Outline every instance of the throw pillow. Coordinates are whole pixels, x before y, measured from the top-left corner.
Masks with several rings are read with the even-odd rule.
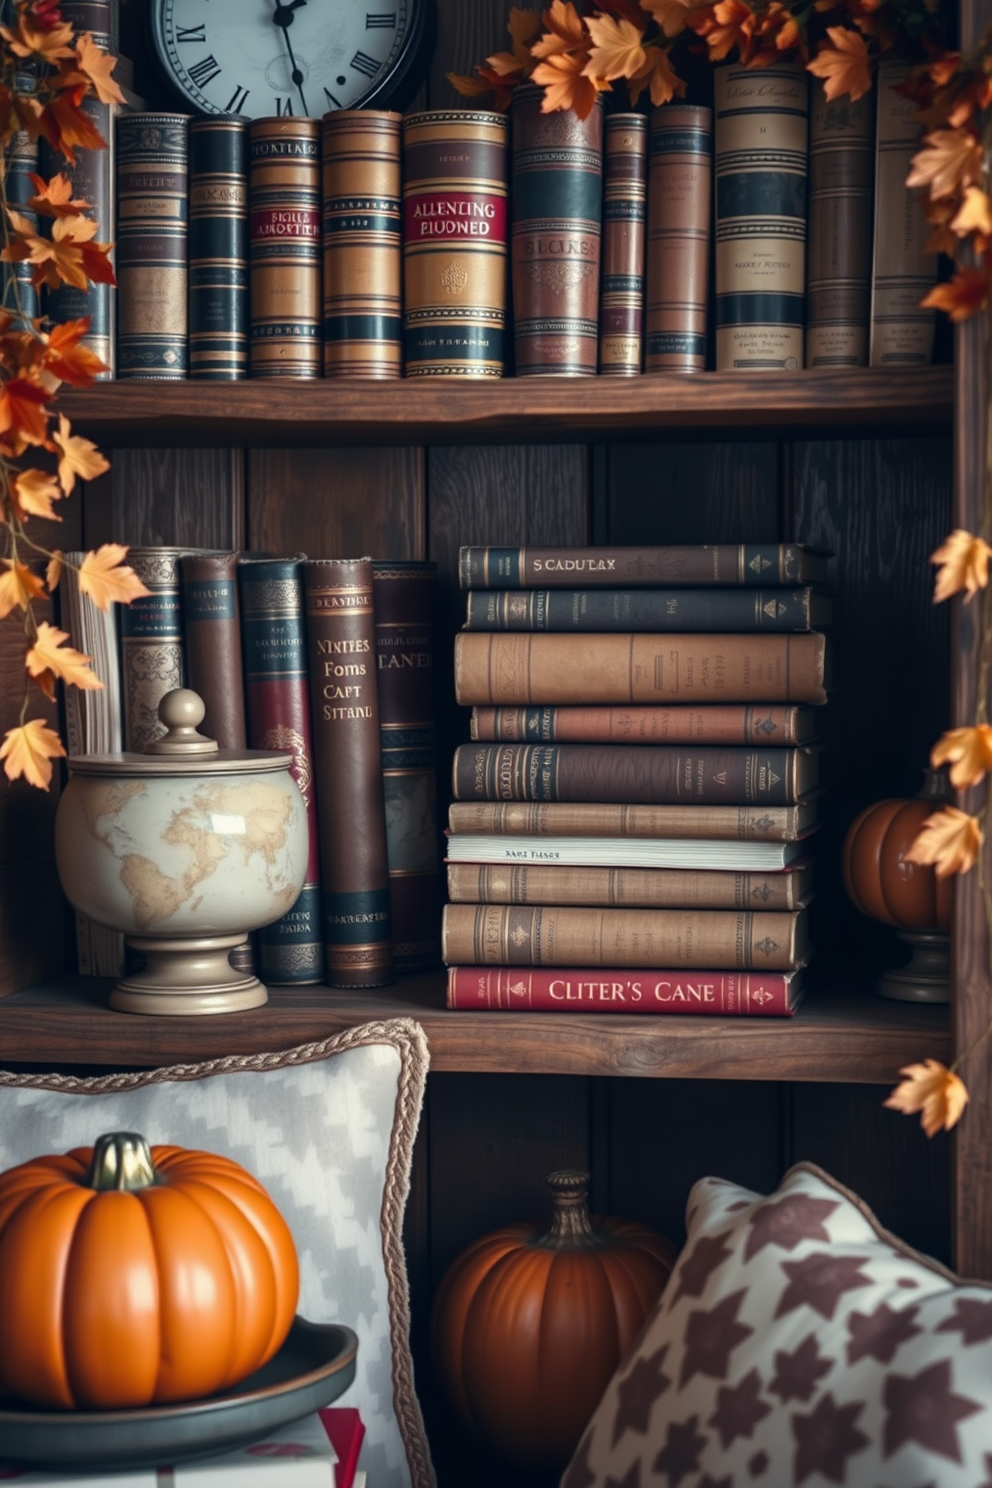
[[[827,1483],[854,1488],[975,1488],[992,1484],[992,1286],[965,1282],[887,1233],[859,1199],[813,1165],[801,1164],[789,1171],[777,1192],[766,1198],[712,1177],[695,1184],[688,1205],[688,1240],[659,1304],[609,1386],[562,1480],[562,1488],[820,1488]]]
[[[0,1170],[43,1153],[63,1152],[113,1130],[139,1131],[150,1141],[215,1151],[238,1161],[264,1184],[294,1233],[301,1269],[300,1314],[314,1322],[345,1322],[359,1338],[356,1379],[340,1403],[359,1408],[367,1431],[361,1460],[376,1488],[432,1488],[433,1471],[414,1385],[409,1340],[409,1301],[401,1229],[428,1062],[426,1036],[414,1020],[397,1019],[355,1027],[333,1038],[284,1051],[94,1078],[0,1072]]]

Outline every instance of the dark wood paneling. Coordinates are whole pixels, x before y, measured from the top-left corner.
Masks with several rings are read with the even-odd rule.
[[[255,549],[285,552],[302,551],[315,558],[370,556],[377,559],[420,559],[424,557],[424,451],[416,448],[385,449],[345,448],[332,450],[258,449],[248,451],[248,545]]]
[[[460,95],[447,80],[448,71],[473,76],[475,66],[496,51],[509,49],[510,41],[506,31],[506,22],[513,0],[475,0],[470,4],[463,0],[437,0],[438,37],[428,81],[429,107],[434,108],[471,107],[473,103]]]
[[[244,506],[244,462],[241,450],[226,448],[196,450],[164,447],[110,450],[111,470],[88,488],[83,538],[89,548],[111,540],[129,545],[186,545],[231,550],[245,545]]]
[[[609,542],[617,544],[714,543],[723,542],[777,542],[783,531],[779,470],[779,453],[776,444],[738,444],[711,440],[705,443],[675,443],[653,446],[617,446],[607,450]]]

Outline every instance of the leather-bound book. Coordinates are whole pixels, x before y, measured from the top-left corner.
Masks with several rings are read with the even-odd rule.
[[[408,116],[404,122],[404,355],[406,376],[498,377],[503,373],[506,285],[507,169],[506,119],[500,114],[463,110],[439,110]]]
[[[461,588],[529,589],[533,587],[618,586],[645,588],[659,586],[749,586],[822,585],[829,581],[828,555],[799,544],[724,544],[705,545],[542,547],[463,546],[459,550],[459,584]]]
[[[306,803],[309,834],[309,852],[305,883],[295,904],[280,920],[259,930],[254,938],[260,976],[267,982],[302,984],[321,982],[324,964],[320,895],[320,868],[309,693],[306,618],[302,557],[256,557],[242,555],[238,567],[248,747],[291,752],[290,770]]]
[[[320,124],[317,119],[284,117],[255,119],[250,123],[249,158],[250,375],[312,379],[322,376],[320,183]]]
[[[187,372],[187,277],[188,117],[172,113],[121,114],[116,123],[117,159],[117,212],[116,269],[118,284],[118,337],[117,375],[119,379],[183,380]]]
[[[512,108],[512,271],[516,374],[594,375],[597,369],[602,193],[603,113],[599,98],[584,121],[571,111],[541,113],[543,91],[530,83],[514,89]]]
[[[712,222],[712,164],[713,136],[712,109],[701,105],[674,103],[652,108],[650,118],[645,360],[646,371],[699,372],[706,367],[710,243]]]
[[[717,66],[714,72],[715,108],[715,179],[716,365],[718,371],[802,370],[804,363],[806,204],[808,149],[808,74],[798,62],[750,70],[735,64]]]
[[[709,705],[698,706],[642,707],[533,707],[473,708],[470,720],[471,739],[539,742],[718,743],[737,745],[771,743],[791,745],[809,742],[816,734],[811,709],[791,706]]]
[[[789,870],[760,873],[710,869],[671,869],[530,863],[498,864],[451,862],[447,868],[449,901],[457,903],[506,903],[538,905],[585,905],[613,907],[724,909],[752,908],[771,911],[794,910],[812,890],[812,858]]]
[[[14,133],[5,150],[3,164],[8,205],[26,218],[34,232],[38,231],[38,214],[28,206],[29,199],[37,192],[30,175],[39,173],[40,165],[39,139],[32,140],[26,130],[19,130]],[[18,306],[23,315],[33,318],[39,315],[39,293],[32,280],[33,266],[28,260],[0,264],[0,285],[3,291],[2,305],[11,310],[15,304],[11,284],[16,284]],[[17,81],[24,80],[25,92],[32,86],[30,76],[22,74]],[[58,319],[69,319],[69,316],[52,316]]]
[[[372,562],[369,558],[337,560],[308,560],[304,563],[311,707],[321,864],[325,978],[330,986],[371,987],[390,982],[393,975],[389,882],[377,688]]]
[[[237,552],[219,552],[184,556],[180,562],[187,679],[188,685],[201,695],[206,711],[200,729],[225,749],[242,750],[246,748],[242,655],[237,580]]]
[[[180,560],[190,549],[160,546],[129,548],[128,562],[150,593],[120,608],[124,745],[127,751],[142,752],[148,742],[166,733],[158,718],[158,704],[166,692],[185,684]]]
[[[373,573],[377,676],[394,962],[397,973],[413,972],[437,965],[440,958],[440,873],[437,807],[434,627],[436,595],[436,566],[435,562],[374,562]]]
[[[647,198],[647,119],[641,114],[626,113],[607,116],[604,133],[603,224],[599,348],[599,372],[612,375],[636,375],[642,370],[644,319],[645,262],[645,237]]]
[[[875,100],[874,89],[855,102],[847,95],[828,103],[821,80],[811,82],[806,364],[810,368],[867,365],[871,269],[873,150]]]
[[[208,116],[190,121],[189,311],[190,378],[229,381],[246,377],[248,364],[247,163],[247,120],[237,116]]]
[[[647,631],[808,631],[831,623],[832,599],[808,587],[763,589],[708,587],[702,588],[630,588],[471,590],[467,593],[465,630],[490,630],[562,632]]]
[[[911,65],[899,59],[884,58],[879,64],[876,83],[877,103],[874,210],[874,245],[872,275],[870,348],[870,366],[908,366],[929,364],[933,347],[935,311],[919,304],[937,279],[937,256],[924,252],[929,230],[919,204],[905,185],[912,157],[920,148],[921,128],[913,102],[896,90],[907,77]]]
[[[617,838],[631,845],[634,838],[771,843],[793,842],[813,831],[817,824],[817,800],[815,796],[800,805],[775,807],[762,802],[753,807],[726,805],[675,804],[579,803],[488,801],[453,801],[449,806],[449,846],[459,834],[543,837]]]
[[[802,997],[802,971],[776,973],[709,970],[694,972],[652,969],[632,974],[626,969],[528,969],[500,970],[489,967],[451,966],[448,972],[446,1003],[447,1009],[475,1011],[683,1014],[754,1016],[793,1016]]]
[[[392,111],[347,109],[327,113],[323,119],[323,351],[325,376],[398,377],[402,374],[402,297],[401,114]]]

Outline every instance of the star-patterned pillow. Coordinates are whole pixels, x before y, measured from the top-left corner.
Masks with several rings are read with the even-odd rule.
[[[992,1488],[992,1286],[965,1282],[888,1234],[860,1200],[816,1167],[802,1163],[788,1173],[776,1193],[765,1198],[713,1177],[695,1184],[688,1205],[688,1240],[665,1291],[630,1355],[621,1363],[561,1481],[561,1488],[819,1488]]]

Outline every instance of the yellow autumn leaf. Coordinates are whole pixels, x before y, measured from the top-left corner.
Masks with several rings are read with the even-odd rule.
[[[76,54],[78,68],[89,81],[100,102],[104,104],[125,103],[125,98],[118,85],[111,75],[116,65],[117,59],[95,43],[90,32],[77,37]]]
[[[913,842],[903,855],[906,862],[933,865],[938,878],[969,871],[975,863],[982,844],[982,832],[979,820],[956,807],[948,805],[927,817]]]
[[[107,611],[113,602],[128,604],[132,600],[150,593],[131,567],[123,564],[128,548],[117,543],[106,543],[95,551],[86,552],[79,569],[79,591],[87,596],[102,610]]]
[[[923,142],[924,148],[913,157],[906,185],[911,188],[928,187],[932,198],[948,197],[982,179],[982,150],[980,141],[970,131],[963,130],[935,130],[926,135]]]
[[[927,1059],[922,1063],[908,1065],[899,1071],[905,1078],[891,1093],[884,1103],[885,1107],[907,1114],[921,1113],[921,1125],[928,1138],[940,1130],[949,1130],[959,1121],[969,1098],[967,1088],[959,1077],[937,1060]]]
[[[40,517],[53,520],[61,520],[53,509],[52,502],[62,499],[64,494],[54,474],[32,468],[20,472],[14,480],[15,501],[22,515]]]
[[[669,48],[652,44],[645,46],[645,64],[628,84],[632,105],[636,105],[643,87],[648,86],[651,101],[654,106],[662,106],[676,96],[684,96],[687,84],[678,77],[671,65]]]
[[[641,0],[642,8],[651,15],[669,39],[673,38],[683,30],[689,10],[693,7],[693,0]]]
[[[534,69],[533,80],[545,89],[541,107],[543,113],[572,109],[580,119],[586,119],[593,108],[598,92],[609,90],[610,84],[602,79],[587,77],[584,72],[585,54],[562,53],[551,56]]]
[[[64,491],[68,494],[73,490],[77,474],[83,480],[92,479],[109,469],[109,463],[92,442],[80,436],[72,435],[69,421],[64,414],[59,414],[59,430],[52,435],[53,442],[61,452],[58,464],[58,476]]]
[[[633,77],[644,66],[646,59],[642,44],[643,34],[627,19],[615,20],[608,16],[591,16],[586,19],[586,25],[593,43],[584,72],[587,77],[608,80]]]
[[[25,612],[31,600],[45,596],[45,588],[43,582],[25,565],[17,561],[2,559],[7,571],[0,575],[0,619],[5,618],[16,606]]]
[[[54,593],[59,584],[63,567],[63,554],[61,550],[55,550],[52,554],[46,569],[46,583],[50,593]]]
[[[929,561],[940,570],[936,576],[933,600],[939,602],[962,590],[966,592],[966,600],[970,600],[978,589],[987,586],[989,561],[992,556],[992,548],[981,538],[964,529],[954,529],[940,547],[932,553]]]
[[[827,27],[827,33],[833,46],[821,45],[816,56],[807,63],[807,70],[823,80],[825,98],[828,102],[846,94],[855,102],[871,89],[871,76],[867,44],[859,32],[847,27]]]
[[[531,47],[531,56],[540,59],[546,59],[554,55],[577,49],[588,49],[589,38],[584,23],[570,0],[553,0],[551,7],[542,13],[542,21],[548,31],[536,40]]]
[[[446,78],[460,95],[469,98],[482,96],[492,91],[492,86],[489,82],[477,77],[471,77],[447,72]]]
[[[972,185],[967,188],[961,207],[950,223],[951,229],[959,236],[964,237],[973,232],[988,236],[992,235],[992,203],[984,191],[978,186]]]
[[[51,759],[65,756],[65,750],[57,734],[37,718],[23,725],[9,729],[0,748],[0,759],[4,759],[4,768],[7,778],[12,781],[23,775],[29,784],[43,790],[48,789],[52,774]]]
[[[955,789],[962,790],[977,784],[992,767],[992,727],[984,724],[950,730],[945,732],[931,750],[930,762],[935,767],[951,762],[950,780]]]
[[[100,690],[104,685],[90,668],[92,658],[66,645],[70,635],[43,621],[39,626],[35,642],[26,655],[26,666],[31,676],[38,680],[46,694],[50,696],[50,690],[46,683],[46,673],[85,690]]]

